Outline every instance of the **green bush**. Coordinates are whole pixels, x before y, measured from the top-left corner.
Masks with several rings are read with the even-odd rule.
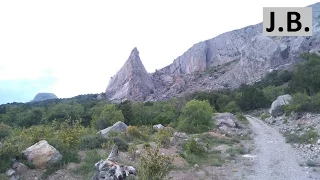
[[[211,128],[212,124],[212,109],[207,101],[191,100],[186,105],[179,119],[178,128],[180,130],[189,133],[201,133],[207,131]]]
[[[154,128],[150,125],[141,125],[143,126],[139,126],[138,129],[141,133],[142,134],[146,136],[146,137],[150,136],[155,132]]]
[[[238,112],[237,114],[236,112],[236,118],[241,122],[245,124],[249,124],[248,120],[247,119],[243,114]]]
[[[314,129],[309,129],[309,130],[300,135],[287,133],[284,134],[287,143],[300,143],[305,144],[310,143],[314,143],[318,140],[317,139],[319,136],[317,132],[318,131],[312,130]]]
[[[225,112],[236,113],[241,111],[239,107],[238,106],[235,101],[230,101],[232,102],[229,102],[226,106],[224,110]]]
[[[286,94],[285,93],[285,88],[282,86],[277,86],[272,85],[268,86],[264,88],[263,87],[263,92],[265,97],[272,102],[277,99],[278,96]]]
[[[129,146],[128,144],[123,138],[119,137],[112,137],[108,139],[112,141],[118,146],[119,150],[123,151],[127,151]]]
[[[145,134],[141,132],[140,131],[136,126],[128,126],[127,130],[126,131],[126,137],[129,141],[136,140],[147,140],[150,138],[147,136],[152,134]]]
[[[137,171],[138,169],[138,176],[139,180],[159,180],[164,179],[164,178],[169,172],[171,168],[172,160],[172,158],[165,156],[161,155],[159,152],[159,145],[154,149],[149,148],[151,147],[146,148],[146,154],[141,156],[138,166]]]
[[[264,96],[264,94],[262,90],[253,86],[245,85],[243,85],[237,90],[240,91],[239,95],[238,95],[236,100],[237,104],[241,109],[243,111],[247,111],[262,108],[264,108],[270,105],[271,101]]]
[[[201,156],[205,155],[205,151],[204,147],[203,147],[199,144],[196,142],[194,138],[192,138],[186,142],[184,146],[184,147],[186,151],[187,155],[192,155],[190,154]]]
[[[319,56],[315,54],[310,54],[302,56],[308,60],[304,63],[300,64],[296,67],[292,81],[289,83],[289,87],[290,87],[292,92],[296,92],[305,93],[310,96],[311,96],[319,92],[320,92],[320,80],[319,82],[320,76],[320,70],[319,72],[320,66],[320,56]]]
[[[101,148],[101,145],[103,140],[102,140],[103,138],[99,135],[93,134],[95,135],[85,135],[81,137],[80,142],[79,148],[82,149],[92,149]]]
[[[120,109],[119,111],[116,106],[112,104],[109,104],[104,106],[100,114],[98,115],[93,115],[91,123],[91,126],[97,129],[98,130],[104,129],[110,126],[111,126],[118,121],[120,121],[124,122],[124,117]]]
[[[81,163],[80,167],[75,170],[75,173],[80,175],[86,179],[90,179],[92,176],[96,171],[94,164],[102,159],[103,159],[107,158],[107,154],[104,156],[100,155],[97,151],[98,150],[90,150],[86,152],[86,155],[83,163]]]
[[[284,109],[286,114],[288,114],[293,111],[294,112],[298,112],[307,111],[311,110],[311,99],[307,94],[299,93],[295,93],[297,94],[293,94],[292,100],[290,104],[285,106]]]
[[[261,119],[264,120],[265,120],[271,116],[270,114],[266,113],[262,113],[260,116]]]
[[[173,134],[173,130],[169,128],[162,128],[164,129],[160,129],[156,134],[156,139],[162,146],[167,148],[168,146],[169,148],[170,142],[170,138],[171,138]]]
[[[3,123],[0,123],[0,141],[4,138],[10,135],[11,131],[11,127]]]

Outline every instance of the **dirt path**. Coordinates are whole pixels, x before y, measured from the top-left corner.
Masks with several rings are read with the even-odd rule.
[[[254,133],[254,140],[256,148],[252,155],[253,155],[253,168],[254,172],[249,175],[247,179],[258,180],[298,180],[319,179],[313,177],[314,172],[307,172],[312,170],[311,169],[307,169],[299,165],[301,161],[301,157],[297,155],[290,145],[286,143],[284,137],[275,129],[269,126],[259,119],[251,116],[247,116],[247,118],[250,122]]]

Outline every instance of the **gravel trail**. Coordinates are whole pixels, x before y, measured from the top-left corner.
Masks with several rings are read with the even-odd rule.
[[[302,159],[294,150],[290,145],[286,143],[284,137],[275,129],[269,126],[259,119],[251,116],[246,116],[250,123],[254,134],[255,151],[254,149],[253,154],[253,168],[254,172],[249,175],[247,179],[258,180],[303,180],[316,179],[311,177],[310,170],[300,166],[299,163]]]

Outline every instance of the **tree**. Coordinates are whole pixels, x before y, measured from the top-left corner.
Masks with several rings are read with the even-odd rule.
[[[305,55],[305,56],[308,60],[308,61],[298,66],[295,72],[294,71],[294,76],[292,81],[289,85],[291,89],[293,92],[297,92],[306,93],[311,96],[319,92],[320,92],[320,80],[319,82],[320,77],[320,73],[319,68],[320,70],[320,56],[315,55],[311,54],[312,55]]]
[[[230,101],[224,109],[225,112],[230,112],[236,114],[234,113],[240,112],[240,108],[238,106],[235,101],[231,101],[231,103]]]
[[[278,96],[286,94],[285,93],[285,88],[282,86],[277,86],[271,85],[269,86],[268,86],[264,88],[263,87],[263,92],[265,96],[268,100],[272,101],[276,100]]]
[[[19,119],[16,120],[18,121],[17,123],[19,126],[30,127],[30,126],[38,124],[42,122],[44,111],[42,108],[33,108],[26,111],[22,117],[21,115]]]
[[[118,110],[115,105],[111,104],[108,104],[107,106],[106,104],[101,112],[99,117],[95,119],[92,119],[92,126],[99,130],[106,128],[112,125],[118,121],[124,121],[124,117],[121,111],[122,110]]]
[[[125,124],[130,125],[132,120],[133,120],[132,104],[132,102],[128,100],[127,100],[123,102],[121,102],[118,106],[118,108],[122,111],[124,118],[124,123],[127,123]]]
[[[71,104],[64,103],[60,103],[53,106],[53,107],[48,109],[48,121],[50,122],[56,119],[57,121],[62,122],[66,120],[66,119],[77,120],[75,119],[80,119],[84,113],[84,109],[82,105],[77,103],[69,103]]]
[[[179,129],[188,133],[199,133],[207,131],[211,126],[212,118],[212,109],[208,101],[190,100],[186,105],[180,117],[179,118],[178,129]]]
[[[269,105],[271,103],[270,100],[267,100],[262,90],[254,87],[253,86],[243,85],[242,85],[239,90],[241,93],[237,95],[237,97],[236,101],[238,105],[241,109],[245,111],[252,110],[265,107]]]

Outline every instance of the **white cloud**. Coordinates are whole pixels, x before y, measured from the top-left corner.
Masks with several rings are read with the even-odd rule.
[[[140,0],[130,1],[119,0],[115,1],[105,1],[59,0],[51,1],[33,0],[21,1],[0,1],[0,67],[0,80],[27,79],[35,79],[48,74],[49,69],[57,82],[47,87],[60,97],[68,97],[77,95],[81,93],[92,93],[104,91],[109,81],[109,78],[115,74],[127,59],[133,47],[138,47],[141,58],[146,68],[150,72],[168,65],[176,58],[197,42],[211,38],[224,32],[261,22],[263,7],[268,6],[305,6],[315,3],[315,0],[293,0],[289,1],[269,0],[245,0],[241,1],[235,0],[216,1],[208,0],[180,0],[144,1]]]

